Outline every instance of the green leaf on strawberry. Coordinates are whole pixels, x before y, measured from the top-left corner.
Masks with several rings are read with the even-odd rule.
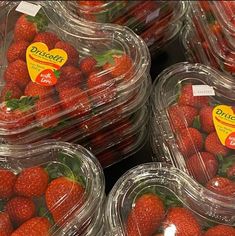
[[[45,27],[48,26],[49,21],[48,20],[46,16],[42,11],[41,9],[37,14],[36,16],[31,16],[27,15],[26,17],[28,21],[33,23],[36,24],[38,32],[39,31],[44,31]]]
[[[33,108],[36,102],[39,98],[39,96],[35,96],[31,97],[32,96],[26,97],[27,96],[23,96],[19,99],[14,99],[6,100],[6,106],[11,110],[17,110],[17,109],[21,111],[27,111]]]
[[[227,174],[227,170],[234,165],[235,165],[235,155],[231,155],[231,156],[224,157],[221,155],[217,155],[218,160],[219,162],[219,166],[218,175],[224,177],[228,177]]]
[[[58,79],[60,77],[60,73],[62,73],[58,70],[55,70],[54,68],[53,72],[56,78]]]
[[[193,125],[192,127],[197,129],[200,130],[201,128],[200,118],[201,117],[197,116],[194,118]]]

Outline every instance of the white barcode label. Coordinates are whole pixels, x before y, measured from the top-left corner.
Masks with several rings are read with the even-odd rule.
[[[29,15],[34,17],[37,14],[41,7],[40,5],[36,5],[25,1],[21,1],[19,5],[17,6],[16,11]]]
[[[146,21],[146,23],[149,23],[150,22],[159,16],[160,8],[157,9],[147,16]]]
[[[206,85],[193,85],[192,88],[193,92],[193,96],[213,96],[215,95],[215,91],[214,91],[213,87]]]

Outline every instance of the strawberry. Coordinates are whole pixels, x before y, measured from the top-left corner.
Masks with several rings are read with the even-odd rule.
[[[26,61],[26,52],[27,48],[29,45],[29,43],[25,41],[19,41],[11,44],[7,51],[7,57],[8,63],[10,63],[14,61],[19,59],[20,60]]]
[[[52,32],[40,32],[37,34],[36,35],[33,41],[34,42],[41,42],[47,45],[49,51],[50,50],[54,48],[56,43],[61,40],[57,37],[57,35]]]
[[[5,212],[0,212],[0,235],[3,236],[10,236],[13,230],[13,227],[11,222],[10,219],[9,215]]]
[[[93,57],[89,56],[88,57],[84,57],[80,62],[80,65],[79,66],[81,70],[84,75],[89,76],[91,72],[92,72],[96,70],[96,66],[97,62]]]
[[[79,58],[79,54],[77,50],[70,44],[66,42],[62,41],[60,41],[55,44],[55,48],[63,49],[67,54],[68,58],[65,64],[63,65],[71,65],[76,66],[78,64]]]
[[[163,202],[157,195],[153,194],[144,194],[136,200],[134,207],[133,207],[128,216],[126,224],[126,232],[128,236],[135,236],[139,235],[144,236],[150,236],[157,230],[160,225],[162,220],[163,220],[165,211]]]
[[[234,163],[227,169],[226,173],[228,178],[232,178],[232,180],[235,176],[235,163]]]
[[[51,213],[56,224],[61,226],[62,225],[71,217],[74,212],[78,210],[79,207],[83,204],[85,191],[84,187],[79,183],[65,177],[60,177],[51,181],[51,183],[49,184],[45,194],[46,203],[48,208]]]
[[[194,216],[188,209],[180,207],[173,207],[168,210],[168,211],[165,219],[163,225],[164,232],[171,232],[172,226],[174,230],[174,234],[178,236],[189,236],[187,235],[194,236],[199,236],[203,235],[201,230],[200,225],[197,221],[197,220]]]
[[[79,129],[88,134],[91,133],[92,133],[97,130],[100,130],[102,127],[102,121],[99,116],[95,115],[97,116],[92,116],[89,118],[85,120],[79,124]]]
[[[196,108],[189,106],[183,106],[173,105],[169,107],[168,112],[170,117],[170,121],[175,132],[177,132],[187,127],[189,127],[191,126],[193,122],[195,117],[197,116],[198,112]]]
[[[227,178],[217,176],[219,177],[217,177],[212,178],[208,183],[207,181],[206,187],[210,190],[216,193],[227,196],[235,196],[235,183]]]
[[[177,136],[177,140],[179,148],[181,152],[185,158],[198,152],[201,150],[202,150],[203,144],[203,139],[202,135],[197,129],[193,128],[185,128],[187,129],[183,129]]]
[[[92,8],[104,5],[104,2],[99,0],[100,1],[95,0],[93,1],[87,0],[89,1],[80,0],[82,1],[78,1],[78,3],[79,5],[87,8],[88,6],[92,11]]]
[[[22,97],[19,99],[12,99],[8,100],[1,104],[0,105],[0,127],[6,129],[12,129],[21,128],[25,127],[30,124],[34,121],[33,109],[35,102],[38,98],[36,97]]]
[[[19,59],[9,64],[4,73],[4,77],[5,81],[14,83],[22,89],[24,89],[28,83],[30,81],[27,66],[25,61]]]
[[[24,95],[27,96],[38,96],[41,100],[41,98],[45,98],[45,97],[53,95],[54,91],[53,87],[49,86],[43,86],[39,84],[35,83],[32,81],[30,81],[27,85],[24,91]]]
[[[12,223],[18,226],[30,219],[35,215],[36,211],[35,205],[33,201],[29,198],[21,197],[22,196],[17,196],[8,201],[6,205],[5,206],[5,210],[9,215]]]
[[[199,183],[204,184],[209,180],[215,176],[218,170],[218,162],[215,156],[210,153],[206,152],[200,152],[198,153],[193,155],[186,160],[186,164],[187,168],[193,176]]]
[[[72,87],[74,88],[69,88],[59,92],[60,99],[62,103],[62,107],[68,111],[71,117],[72,116],[82,116],[88,113],[91,109],[90,101],[86,92],[77,87]]]
[[[130,80],[132,76],[134,71],[133,67],[134,67],[132,59],[126,54],[125,53],[119,54],[121,53],[113,53],[115,54],[111,55],[111,59],[108,59],[107,63],[103,66],[104,69],[108,71],[110,71],[111,75],[115,78],[123,75],[126,80]]]
[[[227,225],[217,225],[207,230],[204,234],[204,236],[235,236],[235,228],[232,227]]]
[[[3,88],[1,92],[0,100],[1,102],[7,100],[15,98],[20,98],[23,94],[23,93],[19,87],[15,84],[11,82],[7,82]]]
[[[34,17],[26,15],[21,15],[16,22],[14,32],[14,40],[15,42],[20,41],[24,41],[31,42],[34,38],[37,32],[42,30],[48,23],[46,19],[45,20],[45,16],[40,13],[39,13]]]
[[[57,126],[60,121],[59,117],[61,110],[60,105],[54,101],[51,97],[47,97],[49,98],[39,100],[36,104],[35,109],[36,111],[35,116],[38,121],[39,122],[41,123],[43,127],[47,128]]]
[[[16,177],[14,173],[8,170],[4,169],[0,169],[0,199],[3,199],[12,197],[14,193],[14,186],[16,179]]]
[[[24,223],[11,234],[11,236],[48,236],[50,235],[49,231],[51,226],[49,220],[43,217],[34,217]]]
[[[83,80],[82,72],[76,67],[74,66],[69,65],[67,66],[63,66],[60,71],[60,76],[58,80],[56,85],[56,89],[59,93],[60,90],[68,89],[66,88],[71,88],[76,86],[80,86],[82,84]]]
[[[207,96],[193,96],[192,84],[186,84],[182,87],[181,92],[178,100],[178,104],[181,105],[185,105],[192,106],[198,108],[200,108],[209,104],[209,97]]]
[[[213,107],[209,106],[206,106],[202,107],[199,113],[200,124],[201,126],[202,131],[207,132],[205,133],[210,133],[215,131],[215,127],[214,126],[212,114],[213,110]]]
[[[46,190],[48,183],[48,175],[46,171],[41,167],[40,166],[36,166],[34,167],[26,168],[19,174],[15,183],[15,187],[14,187],[16,194],[20,196],[31,197],[38,197],[44,194]]]
[[[102,72],[100,71],[95,71],[97,72],[92,72],[89,76],[88,81],[87,79],[88,93],[91,98],[92,98],[94,103],[97,104],[107,103],[111,101],[113,101],[114,98],[116,93],[115,88],[115,81],[110,80],[113,78],[108,74],[102,74]]]
[[[207,151],[215,155],[220,155],[225,156],[229,153],[229,149],[223,145],[221,143],[218,137],[216,132],[212,132],[214,133],[210,133],[206,138],[205,143],[205,147],[206,151]]]

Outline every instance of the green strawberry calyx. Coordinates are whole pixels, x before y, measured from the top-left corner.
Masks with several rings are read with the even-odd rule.
[[[219,168],[218,175],[223,177],[227,177],[228,178],[227,174],[227,170],[234,165],[235,165],[235,155],[231,155],[231,156],[224,157],[221,155],[217,155],[217,157],[219,164]]]
[[[61,72],[59,70],[55,70],[54,68],[53,72],[56,78],[58,79],[60,76]]]
[[[112,50],[109,50],[102,54],[97,55],[93,55],[94,58],[97,62],[96,67],[100,67],[106,64],[107,63],[109,63],[113,65],[115,64],[114,57],[116,56],[120,56],[124,54],[124,52],[120,50],[114,49],[110,49]]]
[[[24,112],[29,110],[33,108],[36,102],[39,98],[39,96],[32,96],[26,97],[28,96],[23,96],[19,99],[13,98],[14,99],[10,99],[11,95],[11,92],[7,92],[7,93],[5,97],[5,101],[6,107],[10,109],[11,111],[18,110],[22,111]]]
[[[44,31],[45,27],[48,26],[49,21],[48,20],[45,14],[40,10],[37,14],[36,16],[31,16],[27,15],[26,18],[29,22],[36,24],[37,29],[40,33],[40,31]]]

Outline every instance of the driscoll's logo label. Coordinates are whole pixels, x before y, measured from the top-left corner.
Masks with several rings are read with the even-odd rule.
[[[26,55],[27,65],[30,77],[32,81],[40,84],[44,86],[51,86],[55,84],[56,84],[59,75],[58,71],[64,64],[67,60],[68,57],[66,52],[64,50],[60,49],[53,49],[49,51],[47,45],[43,43],[39,42],[36,42],[32,44],[27,48]]]
[[[231,149],[235,149],[235,114],[233,109],[232,108],[232,107],[224,105],[218,105],[220,106],[216,106],[213,110],[213,120],[217,134],[222,144],[226,146]]]

